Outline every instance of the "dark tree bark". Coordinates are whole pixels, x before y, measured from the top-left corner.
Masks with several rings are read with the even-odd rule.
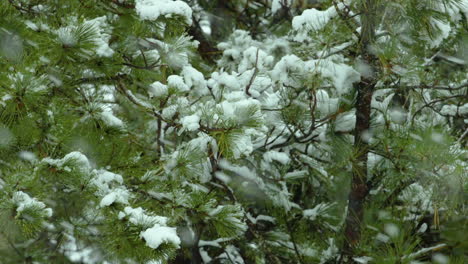
[[[375,0],[366,0],[361,3],[360,9],[362,28],[360,37],[359,58],[370,69],[370,73],[361,77],[361,81],[355,85],[357,92],[355,107],[356,107],[356,125],[354,133],[354,157],[352,169],[352,175],[350,192],[348,198],[348,210],[345,225],[345,243],[343,249],[346,256],[350,258],[361,237],[361,226],[363,218],[365,201],[369,191],[366,183],[367,177],[367,169],[369,146],[365,136],[370,128],[371,110],[371,102],[379,70],[376,64],[377,59],[372,53],[371,46],[375,38],[375,24],[376,8]]]
[[[200,26],[199,22],[194,17],[193,20],[193,24],[189,29],[188,34],[192,36],[194,40],[196,40],[199,42],[198,51],[203,59],[207,60],[207,61],[212,63],[215,61],[214,58],[219,51],[214,44],[207,39],[204,35]]]

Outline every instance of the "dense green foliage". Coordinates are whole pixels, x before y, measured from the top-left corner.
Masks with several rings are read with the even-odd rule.
[[[468,199],[468,67],[468,0],[352,0],[348,1],[218,0],[0,0],[0,263],[420,263],[468,263]]]

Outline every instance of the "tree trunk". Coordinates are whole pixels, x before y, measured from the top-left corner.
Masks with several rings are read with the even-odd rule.
[[[375,64],[377,60],[371,50],[371,46],[375,38],[375,0],[366,0],[362,2],[360,9],[362,26],[359,47],[359,56],[361,61],[371,72],[362,77],[360,82],[355,85],[357,91],[356,104],[356,125],[354,133],[354,158],[352,168],[352,173],[351,188],[348,199],[348,210],[345,225],[345,243],[343,249],[344,253],[348,258],[352,257],[354,249],[359,242],[361,235],[361,228],[364,212],[364,205],[368,190],[366,182],[367,178],[367,168],[369,148],[366,136],[370,127],[371,102],[376,82],[376,78],[378,70]]]

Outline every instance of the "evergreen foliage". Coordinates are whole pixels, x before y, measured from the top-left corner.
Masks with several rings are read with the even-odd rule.
[[[0,0],[0,263],[301,263],[468,263],[468,194],[468,32],[468,0],[231,0]]]

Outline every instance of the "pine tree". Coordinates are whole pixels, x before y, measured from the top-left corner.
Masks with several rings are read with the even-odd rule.
[[[468,0],[326,0],[322,1],[278,0],[207,1],[203,0],[9,0],[0,2],[0,263],[416,263],[466,263],[468,259],[467,228],[468,177],[467,173],[468,89],[467,58]]]

